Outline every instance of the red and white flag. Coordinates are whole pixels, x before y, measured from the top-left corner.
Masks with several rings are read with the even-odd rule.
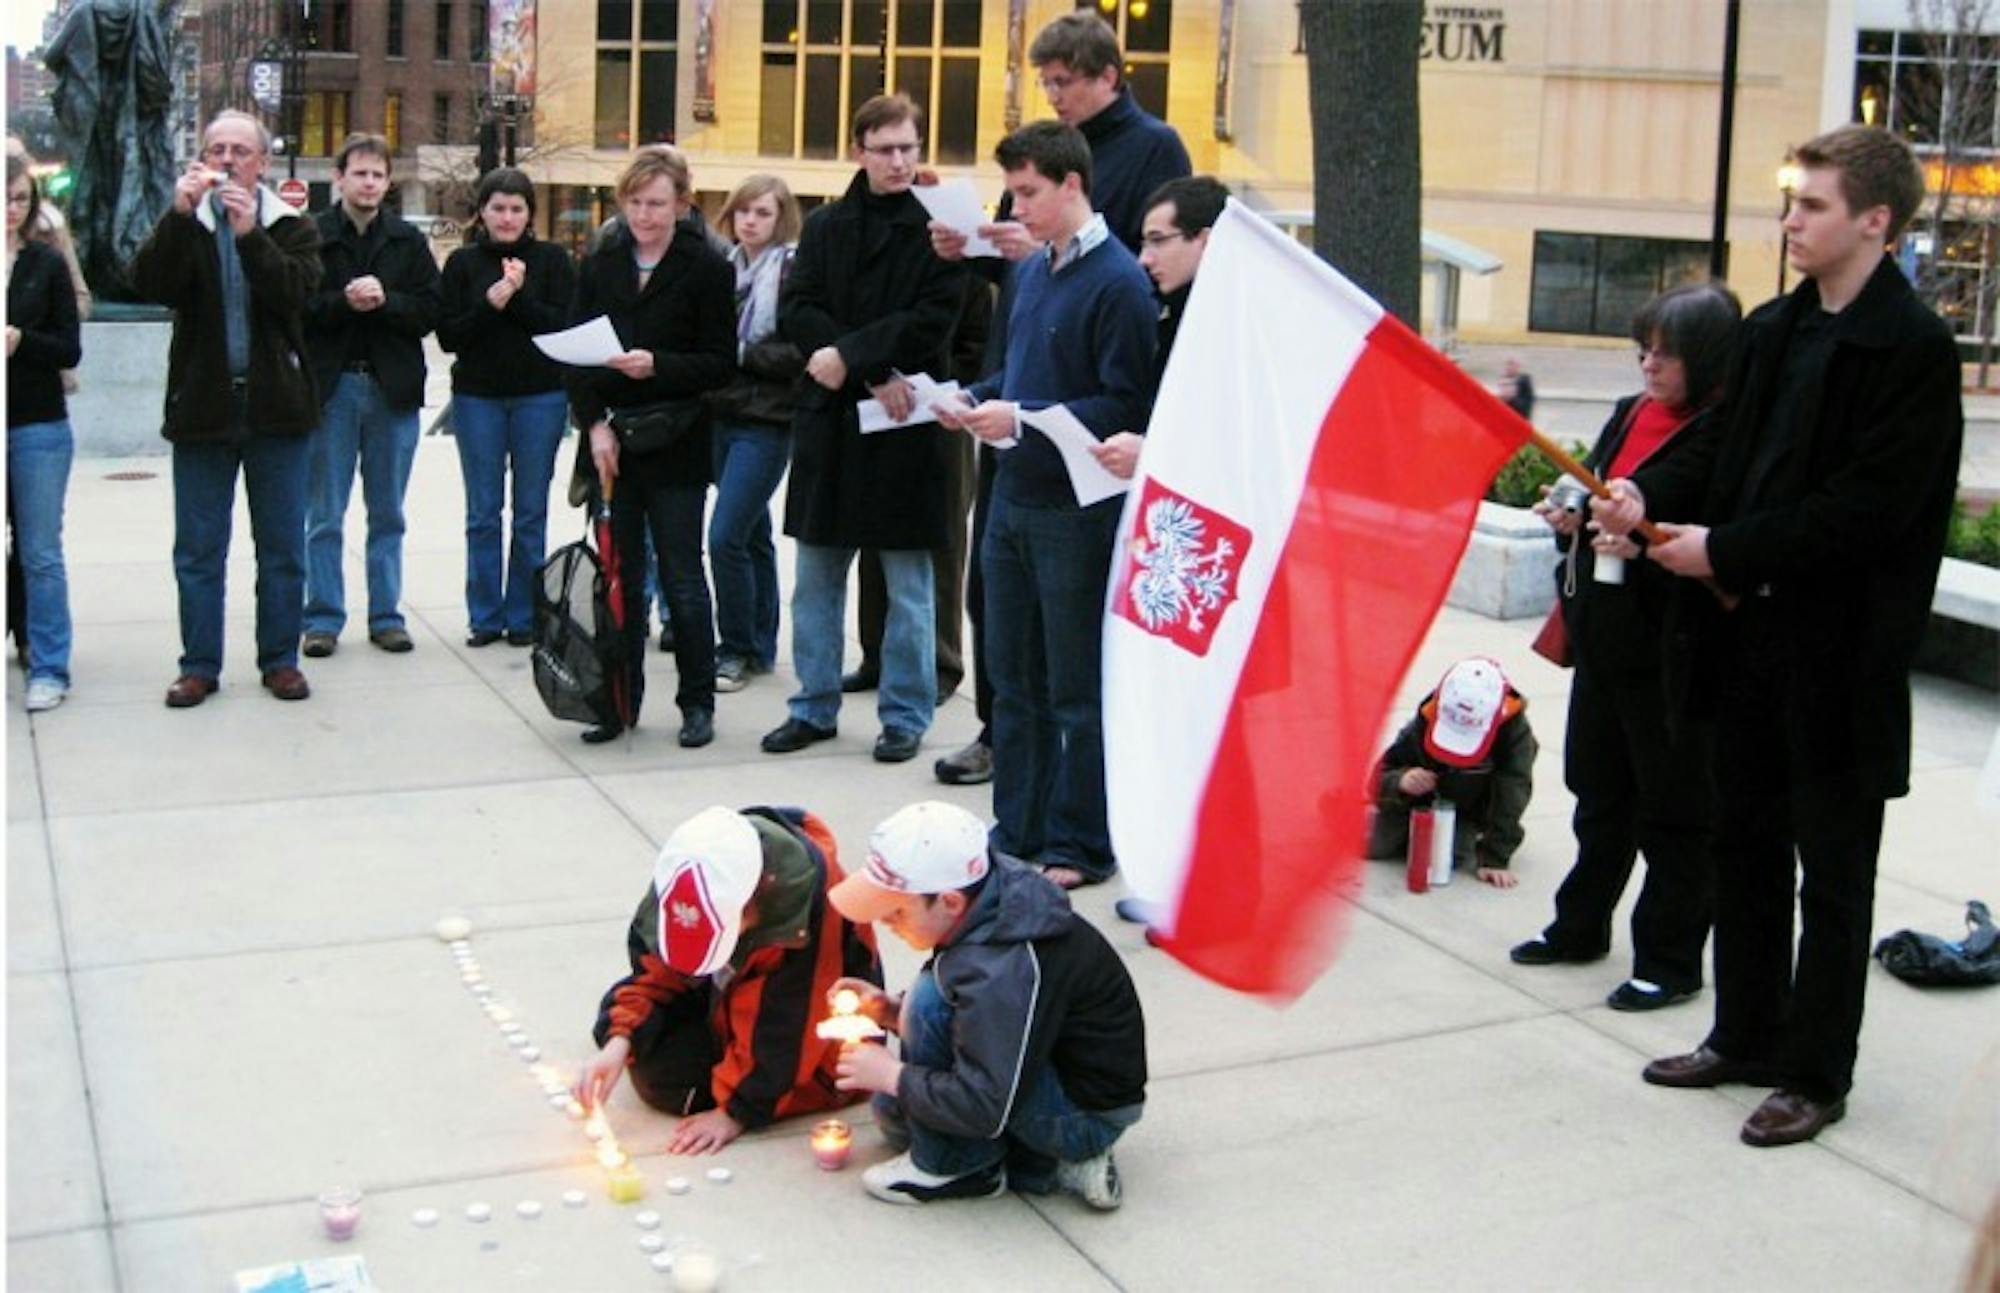
[[[1104,637],[1104,710],[1110,827],[1121,870],[1133,894],[1157,907],[1162,946],[1200,974],[1236,989],[1290,999],[1303,991],[1333,958],[1343,902],[1358,869],[1376,745],[1395,692],[1445,596],[1487,484],[1528,430],[1506,407],[1304,247],[1233,201],[1215,224],[1156,404],[1113,564]]]

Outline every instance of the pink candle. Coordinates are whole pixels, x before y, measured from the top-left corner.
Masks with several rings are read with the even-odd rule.
[[[359,1226],[361,1191],[351,1187],[334,1187],[323,1191],[319,1198],[320,1215],[325,1234],[331,1240],[343,1242],[352,1238]]]
[[[851,1151],[852,1133],[848,1124],[838,1119],[829,1119],[816,1124],[811,1133],[810,1144],[819,1169],[827,1171],[837,1171],[843,1168]]]

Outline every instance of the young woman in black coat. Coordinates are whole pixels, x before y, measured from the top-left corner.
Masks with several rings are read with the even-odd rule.
[[[56,708],[68,694],[71,626],[62,536],[66,491],[74,450],[60,371],[80,362],[80,328],[76,297],[65,258],[32,237],[40,197],[24,156],[7,156],[6,250],[7,456],[9,498],[24,587],[27,682],[24,707],[32,713]]]
[[[556,455],[565,429],[568,404],[562,367],[535,348],[533,337],[565,327],[575,290],[576,273],[567,250],[533,237],[534,185],[521,170],[502,167],[482,179],[476,195],[477,224],[471,241],[448,258],[442,274],[442,309],[437,330],[441,348],[458,356],[452,368],[452,420],[465,488],[469,646],[484,647],[504,637],[513,646],[533,643],[533,585],[545,555],[547,506]],[[504,541],[500,514],[511,475],[512,541]]]
[[[629,451],[611,422],[616,414],[683,404],[729,384],[736,374],[734,273],[704,240],[676,227],[678,203],[691,194],[688,166],[678,151],[662,145],[641,149],[617,181],[616,191],[624,219],[581,266],[572,317],[578,323],[605,314],[626,348],[604,368],[572,369],[570,392],[573,421],[588,437],[578,456],[587,450],[596,488],[610,488],[612,526],[622,572],[633,721],[642,699],[646,637],[645,538],[650,532],[674,625],[682,746],[694,748],[713,740],[715,646],[712,608],[702,562],[702,525],[707,486],[712,476],[711,441],[705,418],[665,446]],[[582,735],[587,744],[610,740],[623,729],[615,723],[590,728]]]
[[[1583,511],[1565,508],[1554,494],[1536,507],[1568,548],[1556,575],[1575,667],[1565,743],[1565,778],[1576,799],[1573,823],[1579,854],[1555,898],[1555,919],[1541,935],[1511,949],[1514,962],[1531,965],[1597,960],[1610,950],[1612,918],[1639,852],[1646,854],[1647,874],[1632,917],[1633,971],[1606,999],[1613,1009],[1644,1012],[1686,1000],[1701,990],[1713,891],[1709,854],[1712,806],[1706,733],[1689,722],[1669,728],[1663,671],[1666,610],[1676,577],[1643,560],[1630,540],[1582,531]],[[1605,478],[1630,476],[1641,464],[1661,462],[1712,432],[1712,414],[1734,355],[1742,311],[1734,295],[1717,284],[1701,283],[1671,288],[1642,307],[1633,321],[1645,391],[1620,403],[1585,463]]]

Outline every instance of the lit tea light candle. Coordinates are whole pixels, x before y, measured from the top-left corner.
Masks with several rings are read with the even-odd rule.
[[[671,1271],[674,1266],[674,1259],[673,1254],[663,1251],[653,1253],[650,1259],[651,1266],[657,1272],[665,1273]]]
[[[471,923],[468,918],[453,914],[449,914],[440,918],[435,927],[435,933],[439,939],[448,943],[463,943],[472,931]]]
[[[359,1225],[362,1193],[357,1189],[345,1186],[329,1188],[321,1193],[318,1201],[323,1229],[329,1239],[342,1242],[351,1239]]]
[[[563,1192],[561,1198],[564,1206],[572,1209],[585,1207],[587,1200],[587,1196],[582,1190],[572,1189]]]
[[[847,1161],[852,1147],[852,1131],[849,1125],[838,1119],[827,1119],[815,1125],[810,1136],[811,1149],[819,1169],[827,1171],[837,1171],[842,1169]]]
[[[484,1223],[490,1219],[492,1212],[490,1205],[483,1202],[475,1202],[466,1206],[465,1216],[468,1221],[474,1223]]]
[[[532,1045],[526,1045],[520,1049],[519,1053],[521,1060],[531,1062],[540,1058],[541,1052],[540,1048]]]
[[[413,1211],[411,1218],[412,1224],[419,1228],[429,1229],[435,1227],[440,1219],[440,1213],[434,1208],[420,1208]]]
[[[615,1171],[630,1164],[630,1157],[614,1140],[606,1139],[599,1146],[596,1156],[601,1166],[609,1170]]]
[[[611,1173],[607,1179],[607,1187],[610,1198],[615,1202],[622,1203],[636,1202],[644,1197],[644,1181],[642,1175],[628,1164]]]
[[[636,1213],[633,1218],[635,1225],[642,1230],[656,1230],[661,1223],[661,1215],[656,1211],[648,1209]]]
[[[567,1098],[564,1106],[566,1114],[573,1120],[582,1120],[586,1115],[585,1106],[580,1102],[572,1098]]]
[[[705,1176],[710,1183],[719,1185],[729,1183],[733,1178],[733,1173],[730,1169],[722,1167],[715,1167],[707,1170]]]
[[[491,1003],[484,1008],[490,1020],[503,1027],[514,1019],[511,1010],[503,1005]]]
[[[525,1032],[524,1025],[509,1019],[502,1021],[496,1020],[500,1033],[511,1037]]]
[[[537,1200],[524,1200],[516,1204],[515,1211],[519,1217],[530,1220],[538,1218],[542,1215],[543,1205]]]
[[[668,1178],[665,1184],[669,1195],[684,1195],[690,1192],[691,1184],[687,1177],[676,1176]]]
[[[665,1239],[656,1233],[647,1233],[639,1236],[638,1245],[641,1250],[648,1253],[654,1253],[661,1252],[665,1246]]]
[[[843,989],[833,995],[830,1017],[819,1022],[815,1028],[816,1035],[823,1040],[831,1040],[851,1044],[884,1037],[884,1030],[860,1012],[861,996],[851,989]]]

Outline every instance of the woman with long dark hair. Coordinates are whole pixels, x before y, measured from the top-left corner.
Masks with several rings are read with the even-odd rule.
[[[556,454],[565,430],[567,399],[563,369],[533,345],[534,336],[565,327],[575,287],[575,272],[567,251],[533,236],[535,197],[533,182],[518,168],[492,170],[479,184],[475,200],[476,222],[469,242],[449,256],[442,274],[443,305],[437,331],[441,348],[458,355],[452,367],[452,417],[465,491],[467,646],[484,647],[504,637],[513,646],[528,646],[533,640],[533,583],[545,555],[547,507]],[[511,483],[511,523],[504,531],[500,513]]]
[[[745,179],[732,193],[715,223],[734,242],[728,257],[735,275],[738,380],[711,398],[716,412],[714,448],[717,495],[709,526],[710,563],[713,571],[718,635],[717,690],[734,691],[774,667],[779,619],[778,576],[769,505],[789,462],[793,389],[804,368],[804,355],[776,333],[780,291],[796,245],[801,222],[798,204],[782,177],[762,173]]]
[[[1576,862],[1555,896],[1555,919],[1542,934],[1511,949],[1512,960],[1527,965],[1594,961],[1610,950],[1612,918],[1639,851],[1646,856],[1646,876],[1632,917],[1633,971],[1606,999],[1613,1009],[1643,1012],[1682,1002],[1700,992],[1713,889],[1709,857],[1712,805],[1705,732],[1688,721],[1669,729],[1663,673],[1663,627],[1675,577],[1647,562],[1629,540],[1584,531],[1580,500],[1567,508],[1558,492],[1536,506],[1567,550],[1557,574],[1563,618],[1575,663],[1565,748],[1565,780],[1575,797]],[[1701,283],[1672,288],[1641,307],[1632,323],[1645,390],[1620,402],[1585,462],[1603,478],[1628,477],[1643,463],[1661,461],[1714,429],[1712,416],[1734,354],[1742,310],[1735,296],[1719,284]]]
[[[626,349],[604,368],[572,369],[570,390],[573,421],[587,432],[588,470],[579,450],[578,468],[611,493],[611,521],[622,571],[632,718],[635,723],[643,693],[646,637],[645,540],[650,533],[674,626],[682,747],[703,747],[713,739],[715,648],[713,616],[702,560],[702,520],[713,460],[707,417],[699,397],[728,385],[735,375],[734,276],[725,260],[696,233],[677,227],[678,203],[692,194],[688,166],[677,149],[653,145],[639,150],[615,185],[623,220],[582,263],[572,315],[576,322],[606,315]],[[623,728],[605,723],[583,732],[587,744],[611,740]]]
[[[52,710],[66,698],[70,685],[71,624],[62,536],[67,483],[74,453],[61,371],[76,366],[81,356],[77,300],[65,258],[32,236],[40,206],[39,193],[25,157],[9,153],[6,169],[6,306],[8,490],[24,583],[27,672],[25,707],[30,712]]]

